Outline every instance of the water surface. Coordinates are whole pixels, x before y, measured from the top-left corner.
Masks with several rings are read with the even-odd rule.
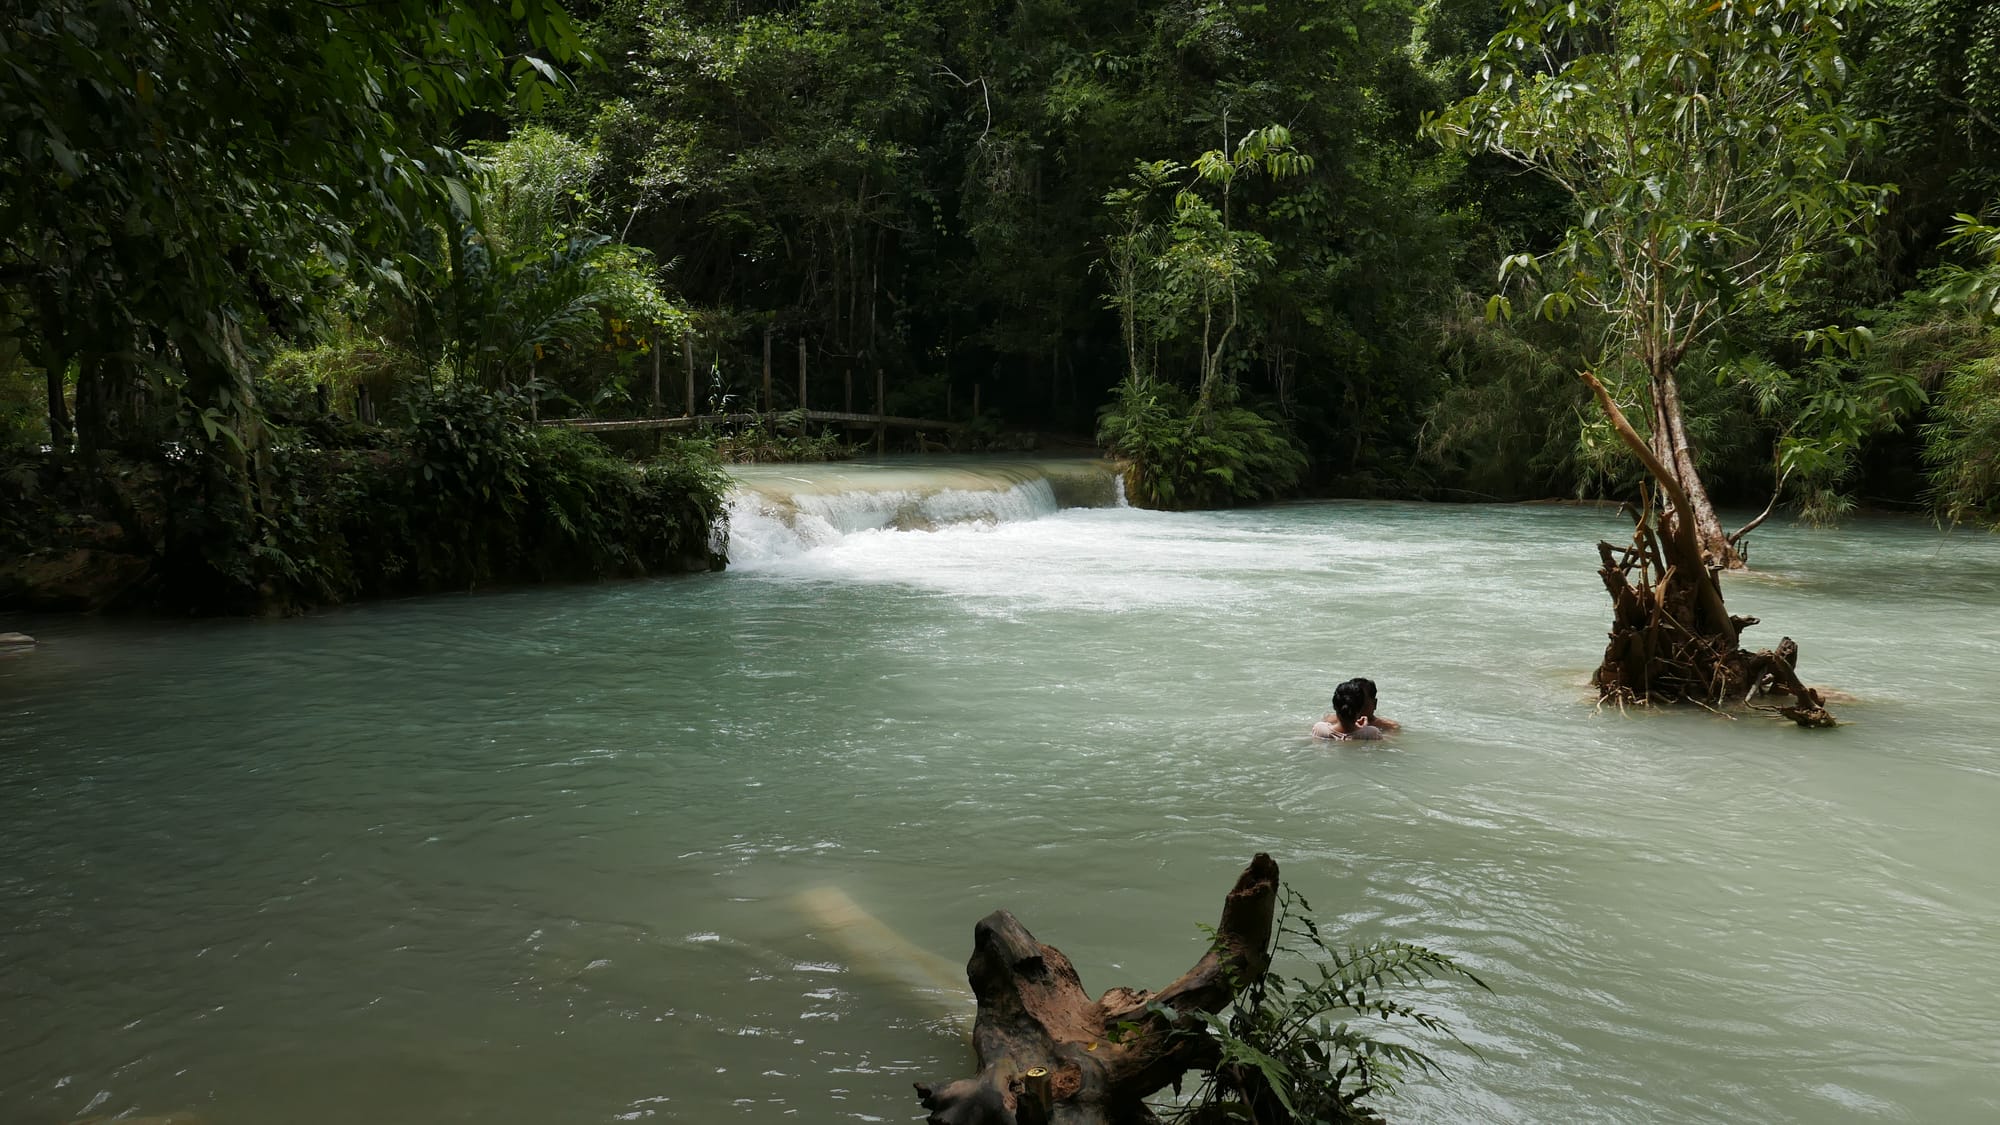
[[[1807,733],[1775,720],[1598,712],[1585,685],[1609,618],[1591,544],[1622,527],[1615,513],[1573,508],[1310,503],[1231,513],[1165,514],[1118,507],[1110,490],[1020,463],[931,475],[904,465],[750,473],[736,513],[736,566],[715,576],[384,602],[298,620],[144,624],[68,619],[23,623],[46,643],[0,663],[0,1117],[33,1125],[96,1115],[192,1112],[208,1123],[918,1120],[909,1084],[966,1070],[950,987],[980,915],[1004,905],[1075,961],[1088,988],[1161,985],[1193,962],[1233,875],[1260,849],[1338,926],[1452,951],[1496,987],[1430,993],[1480,1056],[1446,1045],[1451,1080],[1412,1085],[1388,1107],[1398,1120],[1433,1122],[1958,1122],[2000,1117],[2000,941],[2000,817],[2000,541],[1894,520],[1759,533],[1758,574],[1729,581],[1730,608],[1765,619],[1747,640],[1799,639],[1808,680],[1852,692],[1840,731]],[[1303,737],[1337,679],[1366,674],[1407,729],[1389,744],[1339,747]],[[828,918],[851,905],[905,942]]]

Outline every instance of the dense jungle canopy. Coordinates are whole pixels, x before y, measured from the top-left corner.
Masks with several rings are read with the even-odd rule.
[[[1303,492],[1460,499],[1632,494],[1645,473],[1577,373],[1590,370],[1718,505],[1784,503],[1833,519],[1860,501],[1989,522],[2000,510],[2000,230],[2000,11],[1977,0],[1517,0],[1271,0],[1261,3],[879,0],[312,4],[191,0],[50,0],[0,31],[0,120],[12,152],[0,175],[0,417],[9,550],[48,549],[86,512],[155,556],[185,558],[183,603],[309,602],[472,581],[532,543],[536,574],[645,569],[696,553],[716,484],[699,449],[667,450],[671,485],[648,484],[587,440],[521,426],[524,416],[621,417],[797,403],[796,367],[806,366],[814,405],[854,402],[913,417],[971,419],[989,441],[1004,428],[1088,435],[1132,462],[1136,498],[1164,506],[1211,506]],[[356,543],[379,508],[459,529],[422,560]],[[635,512],[676,529],[625,542]],[[1671,414],[1638,409],[1650,380],[1656,403],[1670,374]],[[532,534],[518,528],[527,511],[561,513]],[[668,511],[661,487],[699,498]]]

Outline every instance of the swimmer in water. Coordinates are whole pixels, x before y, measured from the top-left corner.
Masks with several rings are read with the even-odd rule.
[[[1316,737],[1334,740],[1381,740],[1388,732],[1400,730],[1400,723],[1376,715],[1377,693],[1374,681],[1364,678],[1356,678],[1342,683],[1336,688],[1331,701],[1334,710],[1313,726],[1312,734]]]

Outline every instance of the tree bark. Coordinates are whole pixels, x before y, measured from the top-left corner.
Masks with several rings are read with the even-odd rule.
[[[1686,432],[1678,384],[1674,368],[1667,364],[1655,377],[1663,389],[1665,420],[1674,471],[1688,497],[1689,507],[1705,566],[1740,570],[1745,564],[1718,517],[1696,467],[1694,450]]]
[[[1078,974],[1062,952],[1040,943],[1007,910],[996,911],[978,924],[967,975],[979,1003],[973,1034],[979,1073],[938,1086],[916,1084],[929,1125],[1146,1125],[1157,1120],[1142,1100],[1177,1080],[1188,1069],[1215,1065],[1218,1050],[1191,1012],[1217,1012],[1267,970],[1279,883],[1277,863],[1259,852],[1228,894],[1209,951],[1185,974],[1157,994],[1117,987],[1093,1002],[1083,990]]]

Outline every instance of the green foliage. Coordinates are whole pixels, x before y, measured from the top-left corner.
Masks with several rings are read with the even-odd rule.
[[[1232,402],[1212,406],[1192,402],[1175,387],[1153,381],[1120,384],[1116,399],[1101,416],[1097,439],[1113,456],[1127,461],[1128,498],[1141,506],[1169,509],[1218,507],[1281,496],[1294,487],[1306,468],[1306,458],[1284,423]]]
[[[1433,136],[1510,159],[1549,178],[1572,201],[1575,219],[1552,250],[1511,254],[1500,263],[1500,282],[1533,280],[1534,312],[1550,319],[1587,309],[1604,325],[1603,356],[1591,366],[1617,399],[1643,404],[1630,411],[1607,406],[1607,415],[1637,414],[1662,487],[1700,532],[1700,550],[1715,565],[1731,556],[1707,496],[1677,369],[1694,355],[1728,340],[1736,318],[1790,306],[1835,250],[1854,254],[1894,188],[1853,179],[1854,167],[1878,137],[1842,93],[1849,70],[1841,40],[1856,0],[1721,0],[1703,4],[1646,0],[1535,0],[1517,5],[1480,63],[1481,89],[1426,123]],[[1866,431],[1843,411],[1845,400],[1822,385],[1818,394],[1788,396],[1819,411],[1785,418],[1780,427],[1807,435],[1795,445],[1799,457],[1816,448],[1836,457]],[[1502,292],[1489,301],[1489,316],[1511,317],[1512,301]]]
[[[1950,241],[1969,247],[1981,260],[1976,268],[1948,267],[1935,274],[1927,298],[1935,312],[1928,326],[1933,332],[1943,329],[1952,348],[1929,348],[1932,358],[1943,356],[1949,367],[1936,397],[1936,412],[1923,430],[1925,454],[1932,470],[1930,499],[1941,516],[1954,522],[1977,522],[2000,528],[2000,227],[1961,214]]]
[[[1974,522],[2000,528],[2000,332],[1987,337],[1988,355],[1956,365],[1940,391],[1934,419],[1923,431],[1926,455],[1934,467],[1932,501],[1942,516],[1954,522]]]
[[[686,559],[706,557],[714,527],[723,517],[723,479],[705,446],[676,446],[636,469],[609,456],[594,440],[569,429],[527,426],[525,399],[460,387],[411,394],[404,438],[390,454],[297,453],[307,484],[275,541],[287,579],[297,583],[306,603],[391,593],[462,589],[493,581],[544,581],[678,569]]]
[[[261,370],[260,395],[267,410],[277,417],[295,419],[315,412],[318,389],[324,386],[330,409],[351,411],[358,390],[366,386],[373,402],[387,404],[424,379],[428,373],[421,358],[383,335],[369,333],[351,320],[342,317],[331,324],[322,341],[310,347],[280,349]]]
[[[1142,350],[1157,350],[1160,344],[1192,337],[1195,323],[1200,327],[1198,399],[1205,406],[1214,400],[1225,377],[1224,352],[1241,319],[1241,296],[1275,260],[1272,241],[1253,231],[1231,228],[1231,186],[1261,172],[1275,179],[1311,172],[1313,158],[1297,150],[1284,126],[1273,125],[1246,133],[1233,149],[1205,151],[1189,169],[1167,160],[1139,164],[1127,187],[1115,189],[1104,197],[1123,228],[1107,242],[1107,257],[1098,264],[1113,277],[1116,287],[1108,302],[1123,315],[1129,379],[1140,379],[1135,356]],[[1168,216],[1157,225],[1143,219],[1149,195],[1187,172],[1192,177],[1175,191]],[[1210,201],[1199,190],[1207,184],[1217,188],[1219,201]]]
[[[1851,512],[1852,500],[1847,488],[1855,474],[1864,443],[1875,435],[1900,431],[1903,419],[1916,416],[1929,397],[1916,375],[1881,356],[1850,355],[1826,356],[1806,363],[1797,372],[1780,372],[1765,363],[1745,363],[1746,382],[1759,397],[1759,412],[1781,419],[1777,458],[1780,480],[1790,482],[1801,497],[1800,515],[1809,522],[1830,526]]]
[[[49,440],[47,421],[46,382],[41,372],[30,369],[16,357],[10,361],[0,358],[0,457],[14,451],[37,448]]]
[[[1869,269],[1854,276],[1850,283],[1876,304],[1911,286],[1943,257],[1941,243],[1955,213],[1975,211],[2000,196],[2000,7],[1982,0],[1869,0],[1852,24],[1846,42],[1857,65],[1853,96],[1860,115],[1880,122],[1884,145],[1873,161],[1877,176],[1894,179],[1901,189],[1881,231]]]
[[[611,245],[602,236],[574,235],[551,247],[512,252],[468,222],[446,233],[447,252],[432,259],[435,267],[419,280],[412,301],[417,321],[430,327],[428,337],[445,369],[458,379],[491,389],[514,387],[526,381],[543,353],[566,349],[607,335],[604,306],[610,293],[600,285],[600,253]]]
[[[1411,1074],[1442,1075],[1442,1066],[1426,1051],[1405,1041],[1407,1027],[1434,1035],[1452,1035],[1446,1021],[1395,995],[1398,990],[1420,988],[1436,980],[1463,979],[1485,990],[1485,982],[1448,956],[1415,944],[1391,940],[1343,946],[1321,933],[1303,896],[1286,886],[1273,936],[1272,971],[1241,988],[1228,1011],[1202,1017],[1221,1054],[1188,1104],[1173,1111],[1170,1119],[1185,1125],[1230,1121],[1279,1121],[1330,1125],[1377,1120],[1370,1101],[1389,1094]],[[1304,975],[1286,978],[1277,972],[1278,958],[1286,954],[1305,960]]]
[[[96,473],[68,471],[57,458],[39,457],[14,465],[0,458],[0,545],[105,547],[141,558],[150,572],[138,595],[147,606],[176,612],[288,612],[369,597],[469,589],[485,584],[584,579],[708,568],[720,543],[726,484],[712,450],[700,442],[674,443],[637,466],[611,457],[597,442],[573,430],[529,426],[523,398],[452,387],[410,393],[402,424],[383,430],[350,431],[308,426],[275,428],[257,505],[220,501],[230,466],[210,449],[192,448],[149,462],[104,459]],[[327,435],[365,438],[362,446],[328,443]]]
[[[27,8],[0,39],[0,122],[14,159],[0,164],[0,445],[110,451],[171,483],[193,589],[350,591],[368,583],[285,566],[318,556],[285,523],[333,493],[407,502],[369,474],[412,455],[400,426],[370,434],[318,410],[317,387],[343,413],[363,386],[383,414],[411,387],[520,391],[545,415],[650,410],[656,377],[677,404],[682,334],[695,334],[711,397],[757,387],[764,333],[774,333],[782,398],[798,340],[808,343],[813,403],[836,401],[843,373],[883,370],[896,413],[962,416],[978,385],[984,438],[1025,424],[1080,430],[1104,400],[1104,440],[1131,460],[1135,500],[1177,507],[1254,500],[1300,487],[1305,449],[1322,486],[1385,494],[1518,496],[1628,489],[1637,472],[1570,376],[1580,367],[1605,375],[1641,434],[1675,445],[1730,499],[1761,501],[1775,474],[1813,517],[1837,514],[1854,494],[1914,496],[1921,444],[1941,511],[1955,519],[1991,514],[1991,318],[2000,300],[1978,211],[2000,193],[2000,8],[1963,0],[1284,0],[1256,5],[813,0],[777,5],[631,0],[588,5],[581,30],[550,0],[508,6],[433,0],[302,6],[267,0],[54,0]],[[505,442],[516,475],[480,478],[501,499],[495,527],[548,513],[535,483],[561,474],[615,508],[624,492],[584,462]],[[398,589],[471,580],[505,544],[474,528],[432,562],[381,558]],[[834,442],[778,427],[718,443],[726,457],[831,456]],[[555,500],[550,558],[573,548],[616,568],[615,536]],[[40,501],[133,509],[144,489],[127,481],[40,489]],[[1488,324],[1458,304],[1501,273]],[[1961,246],[1982,262],[1929,272]],[[1654,409],[1665,377],[1682,418]]]
[[[1927,498],[1941,517],[1953,521],[1991,522],[1996,491],[1990,466],[2000,450],[1986,405],[1996,387],[1990,365],[2000,350],[2000,265],[2000,229],[1961,214],[1946,245],[1969,249],[1979,261],[1974,265],[1947,264],[1922,274],[1919,288],[1853,316],[1860,322],[1852,330],[1826,329],[1800,333],[1801,342],[1814,354],[1795,362],[1793,371],[1771,372],[1752,359],[1738,365],[1762,415],[1783,420],[1778,429],[1778,465],[1802,497],[1801,514],[1824,524],[1849,513],[1866,454],[1908,450],[1900,471],[1914,482],[1920,464],[1928,470]],[[1922,435],[1920,444],[1906,440],[1912,428]]]
[[[141,442],[155,435],[128,432],[135,394],[164,403],[183,396],[207,423],[182,437],[240,450],[259,446],[257,410],[249,382],[257,333],[296,321],[327,275],[379,264],[405,236],[463,192],[457,154],[439,142],[459,115],[517,93],[537,103],[555,73],[548,60],[573,58],[579,45],[565,12],[551,0],[502,6],[429,0],[301,6],[278,0],[55,0],[30,6],[0,40],[0,132],[15,150],[0,166],[0,282],[29,314],[20,334],[37,368],[62,372],[77,364],[76,425],[86,446]],[[51,410],[58,446],[68,445],[68,419]],[[238,481],[253,467],[231,454]]]
[[[1442,497],[1520,500],[1569,494],[1627,493],[1639,481],[1629,457],[1602,421],[1573,372],[1590,361],[1571,326],[1536,320],[1497,321],[1483,316],[1477,300],[1468,296],[1443,321],[1443,384],[1427,415],[1419,449]]]
[[[1482,90],[1428,122],[1434,135],[1501,154],[1548,177],[1575,200],[1580,217],[1552,252],[1511,256],[1501,264],[1501,280],[1520,270],[1542,279],[1535,311],[1553,317],[1585,305],[1605,315],[1615,342],[1651,366],[1684,353],[1733,309],[1785,303],[1836,244],[1853,250],[1892,188],[1855,181],[1847,173],[1875,135],[1839,96],[1846,72],[1840,37],[1855,0],[1725,0],[1700,6],[1651,0],[1536,1],[1520,5],[1481,63]]]
[[[415,235],[396,272],[351,296],[353,328],[336,323],[330,346],[352,346],[357,336],[412,358],[418,370],[492,389],[527,388],[537,399],[563,399],[589,409],[631,401],[630,373],[642,351],[649,353],[690,327],[689,315],[666,298],[650,253],[614,240],[596,228],[608,218],[591,188],[599,158],[582,144],[545,128],[528,128],[502,144],[486,146],[446,218]]]
[[[752,9],[697,0],[635,0],[606,7],[592,34],[614,67],[581,79],[588,101],[564,119],[571,132],[594,135],[631,241],[681,262],[674,278],[694,305],[732,310],[810,346],[812,379],[836,382],[843,366],[883,367],[892,387],[942,374],[959,404],[979,385],[985,405],[1011,424],[1081,427],[1119,375],[1154,372],[1216,395],[1225,381],[1245,382],[1308,429],[1343,398],[1372,403],[1416,392],[1429,363],[1423,305],[1451,270],[1450,223],[1434,205],[1455,159],[1417,148],[1412,136],[1418,110],[1438,105],[1438,92],[1410,52],[1414,5],[1403,0],[1193,6],[1155,1],[1094,5],[825,0]],[[1142,191],[1137,208],[1113,207],[1124,246],[1105,248],[1105,198],[1161,153],[1195,156]],[[1385,411],[1380,424],[1407,448],[1418,418]],[[755,337],[741,351],[757,365]]]
[[[791,411],[777,416],[769,425],[761,418],[730,433],[713,439],[715,448],[724,461],[735,463],[795,463],[843,460],[853,455],[853,450],[834,429],[825,429],[815,433],[804,432],[802,411]]]
[[[516,250],[532,250],[558,245],[578,232],[605,230],[609,219],[592,181],[601,174],[602,158],[592,147],[546,126],[531,125],[516,131],[504,142],[474,146],[473,151],[481,157],[487,177],[481,193],[460,210],[480,215],[489,241]]]

